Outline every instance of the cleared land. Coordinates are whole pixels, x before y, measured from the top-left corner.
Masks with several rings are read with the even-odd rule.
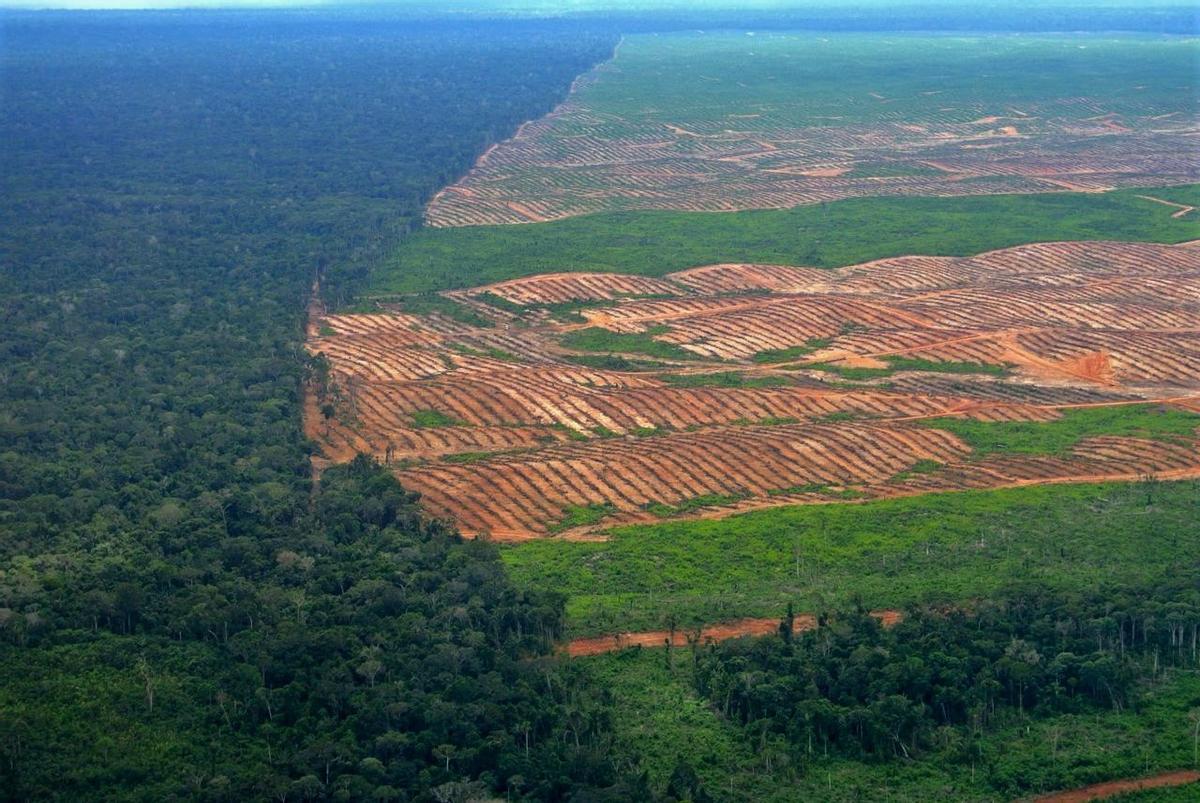
[[[783,265],[721,264],[675,272],[657,279],[610,274],[553,274],[446,292],[442,299],[494,324],[476,327],[436,312],[322,316],[308,348],[329,358],[329,373],[309,394],[308,431],[331,461],[370,451],[394,466],[402,482],[468,533],[515,541],[556,534],[586,539],[602,526],[677,518],[719,516],[760,507],[911,495],[946,490],[1200,475],[1200,415],[1200,247],[1135,243],[1067,242],[1023,246],[967,257],[899,257],[829,271]],[[1022,449],[1020,431],[1031,427],[1032,441],[1057,444],[1054,449]]]
[[[1195,95],[1194,42],[1186,38],[1124,37],[981,37],[715,33],[627,37],[612,60],[578,80],[569,98],[552,114],[523,126],[514,138],[488,151],[466,177],[439,193],[427,209],[427,223],[439,227],[539,222],[592,213],[642,209],[721,211],[788,207],[862,196],[939,196],[1104,190],[1195,181],[1200,173],[1194,145],[1199,123],[1189,99]]]
[[[596,655],[623,650],[632,647],[665,647],[669,644],[672,648],[712,643],[747,636],[763,636],[780,633],[781,620],[776,618],[757,618],[737,620],[685,630],[662,630],[615,634],[606,636],[575,639],[566,644],[566,653],[572,657]],[[814,630],[818,625],[818,618],[811,614],[800,614],[793,617],[792,634]],[[901,619],[901,612],[884,610],[871,613],[888,627]]]

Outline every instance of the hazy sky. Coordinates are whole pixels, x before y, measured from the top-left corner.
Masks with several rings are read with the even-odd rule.
[[[305,7],[351,5],[435,6],[444,11],[457,7],[475,11],[489,7],[511,10],[564,11],[575,9],[616,8],[660,8],[685,9],[700,6],[726,8],[792,8],[841,6],[862,7],[895,5],[918,6],[980,6],[982,0],[444,0],[434,3],[428,0],[302,0],[0,0],[0,7],[22,8],[113,9],[225,7]],[[1022,7],[1042,5],[1106,8],[1145,5],[1159,6],[1187,6],[1196,0],[1056,0],[990,0],[986,5]]]

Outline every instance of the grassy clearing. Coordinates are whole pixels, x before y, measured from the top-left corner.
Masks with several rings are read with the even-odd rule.
[[[828,339],[811,339],[801,346],[795,346],[782,349],[773,349],[761,351],[753,355],[752,360],[757,363],[766,364],[792,361],[800,358],[818,349],[828,346],[832,342]]]
[[[605,543],[535,541],[504,548],[502,556],[518,586],[566,593],[570,632],[575,636],[660,627],[672,615],[683,626],[742,617],[781,615],[790,601],[801,611],[846,605],[856,596],[871,607],[901,607],[912,601],[957,600],[982,596],[1018,578],[1065,590],[1104,582],[1155,583],[1170,571],[1195,569],[1195,555],[1200,555],[1200,483],[1188,482],[1070,485],[936,494],[863,503],[796,506],[761,510],[722,519],[684,521],[616,528]]]
[[[888,376],[892,373],[892,368],[876,368],[854,367],[824,362],[817,362],[791,366],[785,366],[789,369],[800,370],[813,370],[835,374],[845,379],[858,381],[867,380]]]
[[[465,426],[467,423],[439,410],[428,409],[415,411],[411,415],[412,425],[417,428],[431,428]]]
[[[853,199],[789,209],[720,213],[650,211],[590,215],[540,224],[425,229],[403,240],[393,257],[373,273],[371,294],[413,293],[472,286],[519,277],[560,271],[600,271],[657,276],[695,266],[724,262],[747,262],[834,267],[904,254],[967,255],[1025,243],[1075,239],[1177,242],[1200,238],[1200,222],[1191,218],[1172,219],[1167,208],[1136,196],[1149,195],[1200,206],[1200,184],[1183,187],[1124,190],[1101,194],[1078,193],[931,198],[910,197]]]
[[[814,370],[835,374],[850,381],[865,381],[889,376],[898,371],[918,371],[955,374],[984,374],[999,377],[1006,376],[1009,372],[1009,368],[1002,365],[972,362],[938,361],[893,356],[882,358],[888,365],[880,368],[848,366],[836,363],[821,362],[781,366],[787,370]]]
[[[1153,439],[1170,439],[1191,435],[1200,425],[1200,415],[1159,405],[1147,404],[1073,409],[1064,411],[1061,419],[1049,422],[986,422],[952,418],[938,418],[921,422],[926,426],[951,431],[969,444],[977,457],[997,452],[1012,452],[1026,454],[1059,454],[1067,452],[1083,439],[1103,435],[1126,436]]]
[[[729,505],[748,498],[749,492],[742,492],[731,494],[707,494],[686,499],[672,505],[656,501],[643,505],[644,509],[659,518],[669,518],[684,515],[706,507]]]
[[[491,320],[467,306],[432,292],[427,292],[419,294],[403,296],[396,298],[376,299],[386,303],[387,307],[403,313],[422,316],[436,314],[466,325],[483,328],[490,328],[495,325]],[[379,310],[371,309],[373,313]]]
[[[661,370],[673,367],[664,363],[647,360],[632,359],[614,354],[583,354],[581,355],[564,355],[562,359],[570,363],[599,370],[638,372]]]
[[[820,800],[835,803],[871,800],[916,803],[931,800],[1008,802],[1017,788],[1052,791],[1120,777],[1132,777],[1191,766],[1192,753],[1188,714],[1200,699],[1200,676],[1172,672],[1156,687],[1147,687],[1136,711],[1063,715],[1038,720],[1014,718],[1008,725],[985,734],[979,745],[980,756],[974,768],[960,764],[953,752],[962,745],[952,745],[919,761],[878,763],[814,756],[804,765],[767,768],[757,744],[746,741],[743,731],[717,714],[691,691],[691,654],[686,648],[675,650],[669,665],[665,650],[633,650],[579,660],[593,678],[611,690],[616,704],[615,723],[623,753],[637,760],[655,790],[664,790],[677,763],[683,760],[698,773],[710,797],[733,801],[771,801]],[[1195,788],[1178,793],[1163,792],[1129,799],[1149,802],[1195,800]]]
[[[567,348],[583,351],[642,354],[659,359],[684,360],[696,360],[697,356],[673,344],[654,340],[654,335],[666,333],[667,328],[663,326],[656,326],[639,333],[620,333],[597,327],[591,327],[567,333],[562,339],[562,345]]]
[[[440,458],[444,461],[451,463],[468,464],[487,460],[498,457],[520,454],[528,452],[528,448],[516,448],[509,449],[486,451],[475,451],[461,452],[445,455]]]
[[[930,459],[921,459],[905,470],[898,473],[890,479],[894,482],[899,482],[915,476],[934,473],[943,468],[943,464],[937,461]]]
[[[654,377],[672,386],[688,388],[705,387],[738,388],[762,388],[771,387],[790,386],[795,383],[788,377],[774,376],[749,377],[736,372],[720,372],[701,374],[665,374]]]
[[[616,512],[615,506],[609,504],[592,504],[588,505],[570,505],[563,508],[563,517],[548,528],[550,532],[555,533],[576,527],[594,525]]]
[[[935,361],[897,356],[888,356],[881,359],[889,364],[892,371],[920,371],[942,373],[965,374],[985,374],[999,377],[1007,375],[1010,371],[1009,366],[987,363],[947,361]]]

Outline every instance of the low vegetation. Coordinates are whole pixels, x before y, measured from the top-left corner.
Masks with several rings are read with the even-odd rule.
[[[466,423],[450,415],[438,410],[429,409],[413,411],[410,416],[412,425],[417,428],[430,428],[464,426]]]
[[[671,386],[688,388],[703,387],[742,388],[757,388],[790,386],[794,384],[788,377],[778,376],[749,376],[736,372],[719,372],[715,373],[691,374],[665,374],[655,377]]]
[[[1007,375],[1010,370],[1008,366],[988,363],[948,361],[937,361],[897,356],[887,356],[882,358],[888,364],[892,371],[920,371],[940,373],[967,374],[983,374],[1001,377]]]
[[[697,360],[695,355],[673,344],[657,340],[653,336],[666,332],[667,328],[663,326],[656,326],[639,333],[620,333],[598,327],[591,327],[570,332],[562,338],[562,345],[570,349],[621,354],[640,354],[659,359],[676,360]]]
[[[1106,435],[1154,439],[1167,439],[1193,434],[1200,425],[1200,415],[1179,409],[1147,404],[1106,406],[1063,410],[1061,418],[1048,422],[988,422],[954,418],[937,418],[924,421],[924,425],[950,431],[965,440],[973,449],[973,456],[979,457],[998,452],[1029,454],[1046,454],[1065,453],[1085,438]]]
[[[748,492],[727,494],[709,494],[688,498],[672,505],[660,502],[652,502],[645,505],[644,509],[659,518],[670,518],[683,515],[708,507],[716,507],[733,504],[748,497]]]
[[[552,534],[573,528],[594,525],[616,512],[614,507],[610,504],[595,504],[591,505],[575,505],[564,508],[562,518],[549,528]]]
[[[568,631],[575,636],[658,628],[671,616],[683,627],[751,616],[776,616],[790,603],[803,612],[845,606],[855,597],[869,608],[898,608],[914,602],[981,598],[1010,582],[1024,578],[1063,591],[1090,587],[1102,581],[1144,585],[1197,570],[1194,562],[1179,557],[1200,553],[1200,518],[1194,514],[1200,486],[1191,480],[1120,485],[1067,485],[935,494],[851,504],[804,505],[755,511],[726,518],[619,527],[608,532],[609,540],[601,543],[529,542],[502,549],[502,556],[519,587],[560,591],[567,595]]]
[[[1076,193],[938,198],[864,198],[779,210],[759,210],[722,214],[657,211],[598,214],[540,224],[427,229],[406,240],[386,267],[372,274],[372,293],[406,293],[469,287],[514,278],[561,271],[604,271],[655,276],[710,263],[739,262],[835,267],[906,254],[967,255],[1025,243],[1067,240],[1099,240],[1177,242],[1200,238],[1200,221],[1170,216],[1162,205],[1137,197],[1147,195],[1200,206],[1200,186],[1121,190],[1107,193]]]
[[[415,295],[404,296],[393,299],[378,299],[386,308],[407,314],[424,316],[434,314],[474,327],[489,328],[494,325],[491,320],[469,307],[437,294],[432,292]],[[375,311],[368,306],[366,310]]]
[[[759,363],[776,363],[796,360],[814,351],[829,345],[831,341],[827,339],[811,339],[801,346],[795,346],[783,349],[773,349],[761,351],[753,355],[753,361]]]

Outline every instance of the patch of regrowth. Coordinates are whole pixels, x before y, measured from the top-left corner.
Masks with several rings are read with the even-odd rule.
[[[828,484],[810,483],[809,484],[799,485],[776,489],[772,489],[768,490],[768,496],[781,496],[795,494],[811,494],[824,493],[828,492],[829,488]]]
[[[798,359],[812,352],[830,346],[831,340],[826,338],[809,339],[804,345],[794,346],[782,349],[775,349],[760,351],[752,356],[752,360],[757,363],[764,364],[787,362]]]
[[[515,314],[521,314],[526,311],[527,307],[509,300],[492,292],[485,292],[473,296],[476,300],[501,310]]]
[[[750,492],[742,491],[732,494],[706,494],[682,500],[673,505],[658,501],[650,502],[643,506],[644,510],[659,518],[670,518],[685,515],[702,508],[714,507],[734,504],[750,497]]]
[[[437,428],[446,427],[467,426],[467,423],[441,411],[432,409],[414,411],[411,415],[412,425],[417,428]]]
[[[899,356],[888,356],[881,358],[890,365],[892,371],[917,371],[960,374],[983,374],[1000,377],[1005,376],[1010,373],[1010,366],[988,363],[951,361],[936,361],[917,358],[910,358]]]
[[[621,371],[625,372],[650,371],[660,370],[672,367],[664,363],[645,360],[632,359],[613,354],[585,354],[581,355],[567,355],[562,358],[565,362],[599,370]]]
[[[549,428],[563,433],[570,441],[584,441],[588,440],[587,436],[578,430],[572,428],[560,423],[551,424]]]
[[[452,351],[466,356],[485,357],[499,360],[507,362],[521,362],[520,358],[516,355],[503,349],[489,346],[481,349],[469,346],[459,343],[452,343],[449,347]]]
[[[853,380],[868,380],[888,376],[893,372],[893,368],[875,368],[853,367],[832,363],[819,362],[805,364],[796,368],[833,373],[843,378]]]
[[[689,388],[702,387],[743,388],[763,388],[770,387],[791,386],[794,382],[787,377],[774,376],[749,377],[736,372],[720,372],[700,374],[665,374],[654,377],[672,386]]]
[[[800,423],[800,419],[793,417],[766,417],[761,419],[753,420],[745,418],[740,418],[733,421],[732,424],[738,426],[770,426],[787,425]]]
[[[591,327],[567,333],[561,340],[563,346],[572,350],[614,353],[628,353],[643,354],[654,358],[674,360],[694,360],[698,357],[675,344],[654,340],[655,336],[667,333],[670,329],[665,326],[655,326],[638,333],[621,333],[598,327]]]
[[[635,427],[629,430],[629,433],[636,437],[654,437],[663,435],[670,431],[669,427],[659,426],[653,426],[649,427]]]
[[[864,162],[856,165],[850,170],[842,175],[843,178],[885,178],[900,177],[933,176],[939,175],[942,171],[922,165],[898,162]]]
[[[952,432],[971,446],[974,458],[996,453],[1043,454],[1066,454],[1084,439],[1099,436],[1119,436],[1157,440],[1173,440],[1193,437],[1200,424],[1200,414],[1156,404],[1131,404],[1063,410],[1062,418],[1047,422],[989,422],[955,418],[937,418],[924,421],[922,425]]]
[[[930,459],[921,459],[908,468],[896,474],[889,480],[893,482],[900,482],[915,476],[935,473],[945,465],[938,461]]]
[[[523,453],[529,451],[528,449],[519,448],[515,449],[484,451],[475,451],[463,452],[446,455],[441,459],[447,462],[465,464],[478,462],[498,457]]]
[[[611,503],[585,505],[567,505],[562,508],[563,517],[548,527],[549,532],[556,533],[574,528],[595,525],[618,511]]]
[[[425,316],[436,314],[466,325],[481,328],[489,328],[495,326],[491,320],[470,307],[435,293],[423,293],[415,295],[408,295],[379,301],[389,308],[398,312],[414,315]]]

